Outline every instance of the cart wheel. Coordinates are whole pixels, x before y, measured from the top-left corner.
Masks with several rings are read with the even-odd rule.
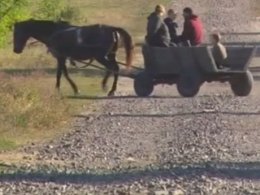
[[[140,97],[146,97],[150,95],[153,91],[154,85],[153,87],[153,82],[151,76],[149,76],[149,74],[144,71],[143,71],[139,73],[134,80],[134,85],[135,93]]]
[[[248,96],[252,90],[254,81],[252,73],[250,71],[246,71],[245,74],[242,75],[238,77],[231,80],[230,82],[231,88],[233,92],[236,96]]]
[[[192,97],[196,96],[199,91],[200,87],[202,83],[202,80],[200,74],[196,73],[198,74],[184,74],[180,75],[180,76],[177,82],[177,89],[180,95],[184,97]]]

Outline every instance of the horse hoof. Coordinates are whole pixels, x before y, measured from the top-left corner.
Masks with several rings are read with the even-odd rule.
[[[115,96],[115,92],[109,92],[108,95],[108,97],[112,97]]]
[[[74,92],[75,97],[76,96],[80,95],[80,91],[75,91],[77,92]]]

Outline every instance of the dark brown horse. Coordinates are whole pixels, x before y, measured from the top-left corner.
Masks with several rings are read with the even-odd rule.
[[[31,37],[41,42],[46,45],[48,49],[57,60],[57,76],[56,87],[60,89],[60,80],[63,72],[65,77],[68,81],[76,94],[78,93],[78,89],[76,85],[69,76],[65,63],[68,58],[72,60],[85,60],[94,59],[106,67],[107,71],[102,82],[103,89],[106,88],[108,78],[113,72],[114,76],[113,86],[107,95],[114,95],[117,87],[118,75],[119,67],[116,61],[116,53],[122,39],[126,52],[126,62],[127,66],[131,66],[133,53],[133,44],[131,36],[124,29],[116,27],[104,25],[78,26],[73,26],[66,22],[59,22],[31,20],[16,23],[14,26],[14,53],[21,53],[26,45],[27,40]]]

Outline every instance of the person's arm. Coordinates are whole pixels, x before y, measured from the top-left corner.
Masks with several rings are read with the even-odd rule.
[[[168,19],[168,18],[164,20],[164,22],[167,26],[170,31],[171,32],[172,32],[176,33],[177,27],[178,29],[178,24],[170,19]]]
[[[182,41],[189,41],[191,39],[193,31],[191,22],[189,21],[185,21],[184,26],[184,27],[181,37]]]
[[[161,21],[159,17],[155,17],[151,19],[149,19],[148,24],[147,30],[148,36],[152,36],[155,35],[160,28],[161,26]]]
[[[227,57],[227,55],[226,50],[224,46],[217,44],[219,45],[215,45],[212,50],[212,53],[215,61],[218,67],[223,66],[224,64],[224,62]]]

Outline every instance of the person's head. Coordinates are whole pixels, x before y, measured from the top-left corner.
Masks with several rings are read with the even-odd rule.
[[[168,17],[172,19],[173,20],[175,20],[177,16],[177,14],[173,9],[169,9],[167,13]]]
[[[159,15],[164,15],[165,13],[165,7],[162,5],[156,5],[155,9],[155,13]]]
[[[220,42],[221,41],[221,37],[220,33],[213,33],[212,35],[211,33],[210,39],[211,37],[211,42],[214,44],[216,44]]]
[[[187,7],[183,9],[183,16],[185,19],[189,18],[194,14],[192,8],[188,7]]]

